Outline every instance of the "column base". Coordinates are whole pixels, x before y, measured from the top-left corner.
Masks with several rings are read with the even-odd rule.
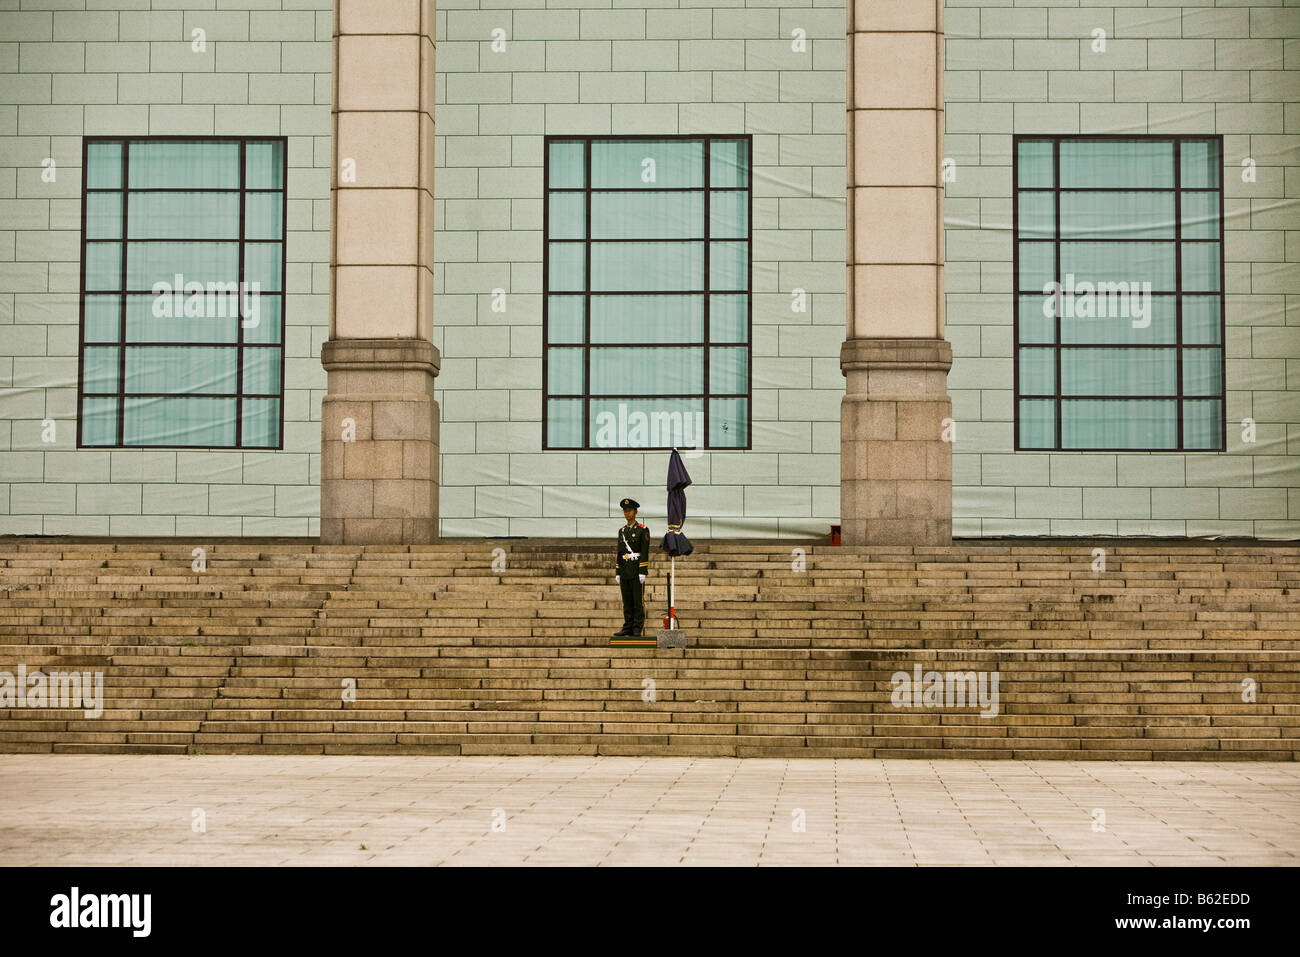
[[[846,545],[949,545],[952,531],[951,433],[944,420],[951,422],[951,400],[946,390],[946,375],[952,364],[951,345],[944,339],[871,339],[847,339],[841,350],[841,369],[847,381],[841,408],[841,510],[842,542]]]
[[[434,397],[434,381],[441,363],[437,349],[425,339],[334,339],[324,343],[321,361],[328,373],[327,395],[322,399],[321,542],[325,544],[428,544],[438,539],[438,407]]]

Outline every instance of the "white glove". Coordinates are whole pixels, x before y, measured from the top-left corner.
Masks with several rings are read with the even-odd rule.
[[[646,575],[643,574],[638,576],[640,584],[644,585],[646,581]]]
[[[620,579],[618,573],[616,572],[614,576],[614,580],[616,584],[620,584]]]

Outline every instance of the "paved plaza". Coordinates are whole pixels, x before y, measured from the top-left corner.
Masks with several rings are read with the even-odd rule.
[[[584,757],[58,756],[0,755],[0,865],[755,865],[1255,865],[1300,863],[1300,764],[1223,763],[797,760]]]

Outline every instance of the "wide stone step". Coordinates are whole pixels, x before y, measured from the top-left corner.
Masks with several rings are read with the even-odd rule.
[[[323,546],[311,543],[210,542],[204,574],[191,569],[193,542],[82,542],[16,539],[0,542],[0,670],[102,672],[104,714],[94,719],[78,708],[0,708],[0,750],[223,753],[664,754],[872,756],[1294,759],[1300,714],[1300,546],[1214,543],[963,542],[947,548],[830,548],[823,543],[708,542],[678,568],[678,597],[692,645],[677,651],[609,648],[607,636],[620,614],[605,542],[506,540],[389,547]],[[894,672],[987,671],[999,674],[998,714],[984,717],[975,708],[894,708],[890,701]],[[658,561],[647,592],[652,628],[666,598],[665,566]],[[1106,549],[1106,571],[1093,571],[1093,547]],[[655,681],[655,701],[642,701],[646,678]],[[497,547],[506,550],[506,568],[492,566]],[[355,700],[343,701],[344,681],[354,682]]]

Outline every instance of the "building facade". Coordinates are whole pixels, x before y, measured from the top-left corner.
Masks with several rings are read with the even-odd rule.
[[[690,448],[692,535],[811,537],[842,523],[920,522],[940,538],[950,495],[952,535],[1300,537],[1300,11],[1276,4],[1072,7],[1045,3],[896,3],[719,3],[421,3],[288,0],[180,4],[0,1],[0,534],[322,536],[327,539],[606,535],[625,494],[661,523],[666,446]],[[207,283],[257,283],[255,295],[214,293]]]

